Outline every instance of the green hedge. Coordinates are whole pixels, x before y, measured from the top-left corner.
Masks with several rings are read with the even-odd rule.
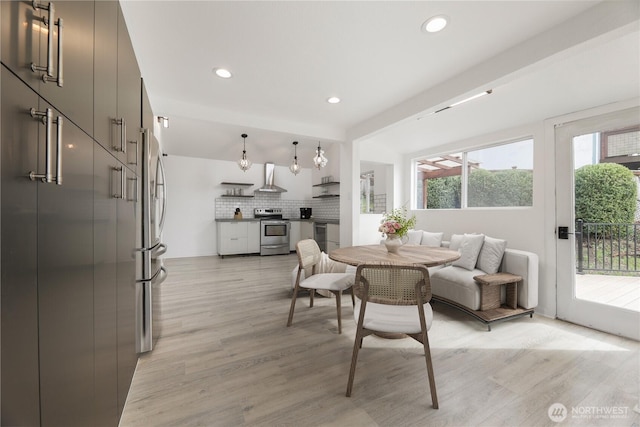
[[[475,207],[532,206],[533,174],[531,170],[520,170],[516,169],[508,170],[490,171],[482,169],[477,169],[472,172],[469,177],[468,206]],[[461,179],[459,175],[451,177],[431,179],[426,180],[427,190],[427,209],[440,209],[461,208]]]
[[[637,194],[637,187],[633,173],[624,166],[613,163],[603,163],[584,166],[575,171],[575,217],[586,222],[597,223],[633,223],[636,206]]]

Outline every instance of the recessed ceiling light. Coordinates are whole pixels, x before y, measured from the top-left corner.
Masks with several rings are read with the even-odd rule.
[[[227,79],[232,77],[232,75],[230,71],[226,69],[222,68],[214,68],[213,70],[218,77]]]
[[[341,102],[341,99],[337,97],[331,97],[327,99],[327,102],[331,104],[336,104]]]
[[[430,18],[422,24],[422,29],[424,32],[433,33],[439,32],[445,28],[448,22],[447,17],[443,15],[439,15]]]

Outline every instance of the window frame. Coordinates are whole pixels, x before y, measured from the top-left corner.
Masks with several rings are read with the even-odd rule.
[[[480,210],[494,209],[503,210],[514,210],[531,209],[534,205],[534,194],[535,178],[532,182],[532,194],[531,205],[525,206],[488,206],[468,207],[468,185],[469,181],[468,164],[468,156],[469,152],[477,151],[527,141],[531,141],[532,145],[532,173],[535,177],[535,139],[533,135],[524,135],[522,136],[476,146],[472,146],[445,151],[440,151],[415,157],[411,159],[412,182],[411,204],[414,210],[425,211],[437,211]],[[420,160],[431,159],[435,157],[443,157],[450,156],[459,152],[462,159],[461,168],[460,208],[436,208],[418,207],[417,190],[418,186],[417,169]]]

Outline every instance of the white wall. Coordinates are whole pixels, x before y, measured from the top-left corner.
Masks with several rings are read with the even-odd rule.
[[[164,158],[166,171],[168,202],[163,239],[168,247],[166,258],[173,258],[217,255],[216,240],[215,209],[215,199],[221,196],[229,188],[219,184],[222,182],[240,182],[256,184],[244,190],[246,195],[264,184],[264,164],[255,164],[246,172],[241,171],[235,162],[170,155]],[[311,169],[303,169],[296,177],[289,171],[287,166],[276,166],[275,175],[275,184],[289,190],[279,196],[284,200],[311,200]],[[246,212],[247,217],[253,213]]]
[[[456,142],[406,156],[401,162],[397,162],[393,168],[400,173],[395,175],[395,188],[398,194],[395,198],[395,207],[402,206],[412,195],[412,177],[411,159],[425,155],[445,154],[528,137],[534,137],[534,183],[533,206],[524,208],[483,208],[440,210],[413,210],[417,220],[415,228],[444,232],[447,241],[453,233],[480,232],[493,237],[507,239],[509,247],[533,252],[539,255],[539,304],[536,310],[540,314],[556,317],[556,253],[555,146],[554,125],[623,109],[639,104],[635,99],[548,119],[544,121],[502,130],[494,133]],[[357,228],[352,231],[355,244],[365,244],[376,243],[378,218],[371,215],[362,215],[354,208],[354,222]],[[367,154],[374,150],[366,150],[366,141],[354,142],[354,155],[369,159]],[[389,146],[393,145],[394,141],[389,141]]]

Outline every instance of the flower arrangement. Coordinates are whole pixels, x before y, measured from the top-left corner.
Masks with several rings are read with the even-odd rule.
[[[406,235],[408,230],[412,229],[415,225],[416,220],[415,215],[410,218],[407,218],[407,209],[403,207],[403,208],[394,209],[389,213],[383,213],[383,218],[379,227],[378,231],[388,236],[393,235],[400,237]]]

